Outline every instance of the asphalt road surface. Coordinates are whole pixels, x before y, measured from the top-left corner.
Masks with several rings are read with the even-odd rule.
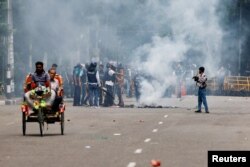
[[[169,108],[159,108],[155,109],[151,108],[106,108],[72,107],[72,103],[67,103],[65,117],[65,135],[60,135],[60,127],[59,123],[50,125],[46,128],[44,137],[40,137],[38,123],[27,123],[27,136],[22,135],[21,113],[19,105],[6,106],[1,104],[0,109],[0,166],[3,167],[59,167],[150,167],[152,159],[160,160],[162,167],[207,167],[207,154],[208,150],[250,150],[250,99],[243,97],[208,97],[208,101],[210,109],[210,114],[200,113],[194,113],[196,102],[196,97],[189,96],[179,100],[174,98],[161,100],[162,105],[169,106]],[[132,103],[133,101],[127,99],[127,103]]]

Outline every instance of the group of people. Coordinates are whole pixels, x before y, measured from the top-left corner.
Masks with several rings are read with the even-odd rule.
[[[114,100],[116,94],[119,101],[118,106],[124,107],[123,95],[124,91],[125,77],[125,70],[122,64],[117,64],[113,62],[106,63],[106,70],[102,64],[97,65],[97,62],[92,62],[89,64],[78,64],[74,67],[73,72],[74,94],[73,106],[78,106],[89,105],[95,107],[99,107],[100,105],[105,107],[114,106]],[[54,63],[47,73],[44,69],[44,65],[43,62],[35,62],[36,69],[34,73],[31,73],[26,76],[24,87],[24,99],[31,108],[35,109],[33,101],[34,89],[38,87],[38,86],[42,86],[46,88],[46,94],[44,94],[46,101],[46,105],[49,109],[53,111],[57,111],[60,105],[63,101],[63,79],[61,75],[57,74],[57,65]],[[198,75],[193,77],[198,87],[198,109],[196,112],[201,112],[201,107],[202,103],[204,104],[206,113],[209,113],[206,97],[206,83],[207,79],[205,73],[205,68],[200,66]],[[140,74],[135,74],[133,78],[135,96],[137,101],[139,100],[141,92],[140,91]]]
[[[113,62],[106,63],[106,71],[103,64],[101,62],[98,67],[97,62],[92,62],[89,64],[82,64],[78,63],[73,70],[73,75],[74,95],[73,106],[80,106],[89,105],[95,107],[99,107],[100,105],[105,107],[114,106],[114,100],[116,94],[119,101],[118,106],[124,107],[124,103],[122,95],[124,88],[124,68],[122,64],[117,64]]]

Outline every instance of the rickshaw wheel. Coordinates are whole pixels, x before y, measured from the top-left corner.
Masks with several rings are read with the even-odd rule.
[[[64,135],[64,112],[61,113],[61,118],[60,122],[61,126],[61,135]]]
[[[42,112],[42,109],[39,109],[38,114],[38,119],[40,130],[40,135],[43,136],[44,134],[43,135],[44,125],[44,120]]]
[[[26,116],[25,112],[22,112],[22,124],[23,136],[27,135],[26,134]]]

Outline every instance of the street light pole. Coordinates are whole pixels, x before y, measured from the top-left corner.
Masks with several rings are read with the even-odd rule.
[[[14,94],[14,55],[13,38],[13,23],[12,6],[12,0],[7,0],[8,10],[8,14],[7,19],[9,32],[8,39],[8,44],[7,63],[6,80],[6,98],[7,98],[5,103],[7,104],[11,104],[13,103],[11,99],[13,98]]]

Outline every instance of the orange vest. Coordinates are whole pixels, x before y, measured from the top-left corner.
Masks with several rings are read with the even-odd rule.
[[[59,83],[59,87],[63,88],[63,79],[61,75],[57,74],[55,75],[55,79],[57,79]]]
[[[32,77],[31,73],[27,75],[25,79],[24,86],[23,88],[25,93],[32,89],[32,85],[33,87],[32,82]]]
[[[60,91],[59,96],[63,96],[64,92],[63,91],[63,79],[61,75],[57,74],[55,75],[55,79],[57,79],[59,84]]]

